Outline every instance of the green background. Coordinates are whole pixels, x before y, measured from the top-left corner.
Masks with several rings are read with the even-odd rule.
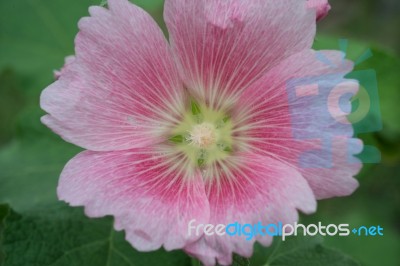
[[[61,68],[65,56],[73,54],[73,40],[77,30],[77,21],[87,14],[87,6],[100,4],[101,0],[0,0],[0,263],[7,266],[112,265],[198,265],[197,261],[191,259],[181,251],[142,253],[136,251],[125,242],[123,233],[112,231],[112,218],[90,219],[85,217],[81,208],[70,208],[56,199],[55,190],[59,174],[67,161],[81,150],[63,141],[40,123],[39,119],[43,114],[38,105],[41,90],[53,81],[53,70]],[[373,57],[357,65],[356,70],[374,69],[377,75],[383,130],[361,135],[365,142],[379,148],[383,160],[377,164],[366,164],[358,177],[361,186],[352,196],[321,201],[316,214],[301,217],[303,223],[348,223],[352,225],[380,225],[384,227],[384,237],[364,237],[294,238],[284,243],[277,241],[268,249],[257,246],[254,257],[249,260],[235,257],[235,265],[337,265],[400,266],[400,66],[400,1],[394,0],[377,1],[373,0],[354,1],[342,0],[331,0],[333,8],[328,17],[320,23],[315,48],[339,49],[339,38],[349,39],[348,57],[355,60],[368,49],[372,51]],[[151,13],[165,30],[162,19],[163,0],[132,0]],[[379,118],[379,111],[374,115]]]

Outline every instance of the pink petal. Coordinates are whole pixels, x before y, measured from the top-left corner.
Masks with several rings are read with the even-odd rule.
[[[339,136],[332,140],[332,150],[328,150],[316,152],[317,155],[314,163],[317,165],[324,165],[328,159],[331,164],[330,168],[319,168],[321,167],[301,169],[300,170],[305,179],[306,178],[312,188],[317,199],[321,199],[351,195],[358,187],[358,181],[353,176],[357,175],[362,168],[362,164],[359,159],[355,158],[353,155],[362,152],[363,143],[358,139],[351,139]],[[323,154],[332,153],[332,158],[327,159]]]
[[[205,223],[209,220],[209,208],[203,182],[200,174],[196,172],[192,176],[186,175],[171,166],[169,162],[165,160],[165,156],[152,150],[140,150],[109,152],[96,152],[86,151],[79,154],[68,163],[63,171],[59,182],[58,191],[58,197],[74,206],[84,206],[86,214],[91,217],[100,217],[112,214],[115,218],[114,227],[118,230],[125,230],[127,239],[138,251],[146,251],[159,249],[162,245],[168,250],[181,248],[199,238],[194,235],[189,237],[187,230],[188,222],[192,219],[196,219]]]
[[[169,31],[171,44],[181,64],[181,71],[189,90],[196,96],[210,103],[210,106],[221,107],[221,99],[227,99],[223,102],[230,102],[229,97],[237,96],[238,92],[244,89],[256,80],[266,71],[288,56],[305,49],[309,49],[312,45],[315,33],[315,16],[314,12],[306,8],[306,4],[298,0],[287,1],[265,0],[231,0],[223,1],[201,0],[192,1],[180,0],[167,0],[165,4],[165,11],[164,15]]]
[[[240,166],[235,167],[227,164],[230,169],[234,168],[229,174],[223,173],[217,181],[205,184],[210,204],[210,223],[214,225],[221,224],[227,225],[236,222],[243,224],[256,224],[260,221],[264,226],[270,223],[293,223],[298,220],[298,209],[306,213],[314,212],[316,208],[316,202],[313,193],[305,179],[294,169],[274,159],[253,154],[238,154],[236,160]],[[217,259],[219,264],[226,265],[232,265],[232,251],[244,257],[250,257],[253,251],[253,245],[256,240],[265,245],[271,245],[272,237],[259,235],[251,240],[247,240],[242,236],[230,236],[226,234],[222,236],[210,236],[204,235],[201,239],[185,248],[187,252],[201,259],[205,265],[214,265]]]
[[[316,11],[317,17],[317,21],[319,21],[326,17],[328,13],[331,8],[330,3],[329,5],[328,0],[307,0],[307,6],[312,9],[315,9]]]
[[[352,177],[360,171],[361,164],[353,155],[359,153],[362,145],[355,139],[351,139],[354,130],[346,118],[347,114],[337,107],[337,100],[348,92],[345,103],[347,110],[351,108],[349,97],[358,91],[358,83],[343,79],[344,75],[351,71],[353,64],[349,61],[344,59],[344,55],[340,52],[328,51],[315,52],[310,50],[292,56],[282,62],[254,84],[242,95],[240,105],[242,109],[235,119],[241,123],[237,130],[237,138],[246,140],[254,151],[291,164],[298,169],[309,182],[317,198],[323,198],[348,195],[352,193],[358,185],[357,181]]]
[[[144,146],[161,141],[166,130],[175,123],[183,108],[183,88],[167,42],[162,32],[152,18],[141,9],[125,0],[109,0],[110,11],[100,7],[90,7],[91,17],[82,18],[79,23],[80,31],[76,38],[76,60],[66,65],[60,79],[44,90],[41,97],[41,107],[50,114],[44,117],[42,121],[68,141],[87,149],[99,151],[118,150]]]

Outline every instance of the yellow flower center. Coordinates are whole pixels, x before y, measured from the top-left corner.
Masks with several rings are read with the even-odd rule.
[[[203,104],[198,104],[192,101],[190,108],[183,116],[181,122],[170,133],[170,140],[173,144],[174,149],[179,153],[184,154],[190,163],[191,166],[198,167],[205,167],[213,164],[218,161],[222,160],[231,154],[233,150],[233,142],[232,135],[233,125],[227,113],[221,110],[214,110]]]

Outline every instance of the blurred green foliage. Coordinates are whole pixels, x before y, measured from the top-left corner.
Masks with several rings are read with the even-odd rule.
[[[65,56],[73,54],[73,40],[77,30],[77,21],[87,14],[88,5],[100,4],[101,0],[26,0],[4,1],[0,2],[0,203],[8,203],[0,205],[0,239],[3,243],[0,247],[0,265],[3,258],[3,250],[7,254],[5,266],[87,265],[123,265],[190,265],[190,259],[180,251],[169,253],[161,250],[153,253],[139,253],[123,240],[123,233],[114,233],[111,229],[112,218],[89,219],[84,216],[82,208],[69,208],[57,201],[55,193],[58,176],[66,162],[81,149],[63,141],[40,123],[39,119],[43,112],[39,107],[40,91],[53,81],[53,70],[62,67]],[[293,240],[283,244],[276,240],[270,249],[257,246],[254,257],[249,261],[251,265],[295,265],[313,265],[314,258],[328,256],[330,264],[314,264],[319,265],[354,265],[354,261],[337,250],[343,251],[367,266],[387,266],[400,265],[400,157],[400,64],[399,1],[394,0],[376,1],[359,1],[331,0],[333,8],[330,16],[319,24],[320,33],[314,46],[319,49],[339,49],[338,38],[350,39],[348,58],[355,59],[368,48],[372,49],[373,57],[367,61],[358,65],[357,69],[376,69],[383,126],[383,131],[360,135],[364,141],[379,148],[382,153],[382,163],[366,165],[359,176],[360,188],[350,197],[321,201],[317,214],[302,217],[303,223],[347,223],[357,225],[380,225],[384,227],[385,237],[330,237],[323,240],[329,247],[324,247],[318,237],[311,241],[300,239],[301,252],[293,251]],[[163,0],[132,0],[152,14],[163,29],[162,14]],[[246,265],[247,261],[236,259],[236,265]],[[287,255],[274,258],[280,252]]]
[[[72,208],[63,204],[53,205],[38,205],[21,215],[9,210],[4,231],[4,249],[6,256],[6,265],[22,265],[37,266],[54,265],[111,266],[149,266],[184,266],[190,264],[190,258],[181,251],[168,252],[161,250],[149,253],[135,251],[124,238],[124,233],[113,231],[113,222],[111,217],[100,219],[87,219],[82,213],[81,209]]]

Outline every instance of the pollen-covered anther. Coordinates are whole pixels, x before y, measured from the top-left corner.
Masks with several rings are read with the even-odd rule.
[[[193,126],[188,139],[191,144],[197,147],[202,148],[208,148],[212,146],[216,143],[217,139],[217,134],[216,129],[213,124],[207,123],[204,123]]]

